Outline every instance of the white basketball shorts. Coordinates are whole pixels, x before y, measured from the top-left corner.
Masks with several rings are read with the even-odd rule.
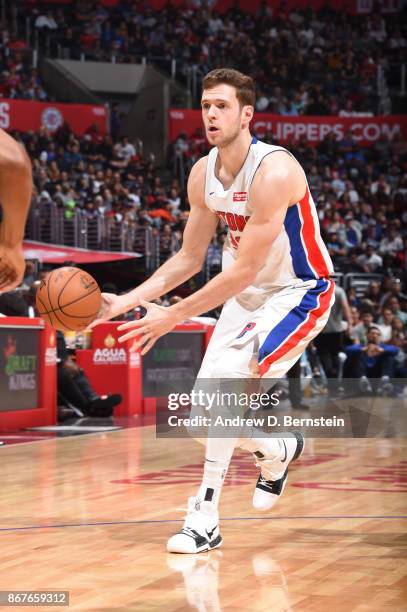
[[[281,290],[272,295],[259,309],[250,311],[242,307],[234,297],[226,302],[209,344],[197,378],[282,378],[300,357],[311,340],[317,336],[326,324],[334,299],[334,282],[330,278],[307,281]]]

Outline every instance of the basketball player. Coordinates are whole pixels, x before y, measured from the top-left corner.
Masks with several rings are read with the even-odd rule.
[[[22,245],[27,215],[31,200],[32,186],[31,164],[23,147],[4,131],[0,129],[0,200],[2,211],[0,226],[0,292],[10,291],[21,283],[25,268],[25,264]]]
[[[208,140],[213,147],[208,156],[199,160],[191,171],[188,183],[188,194],[191,210],[184,234],[182,249],[156,271],[150,279],[124,296],[103,295],[102,320],[116,316],[141,303],[148,311],[143,319],[122,324],[119,329],[128,330],[121,342],[136,335],[143,354],[150,350],[159,337],[169,332],[180,322],[224,304],[223,310],[205,355],[198,378],[281,378],[300,357],[307,345],[325,326],[334,297],[334,282],[329,278],[333,271],[332,263],[320,236],[317,213],[302,168],[290,153],[281,147],[262,143],[250,134],[249,125],[254,113],[255,93],[252,79],[234,70],[218,69],[209,73],[203,81],[202,114]],[[252,502],[257,509],[270,510],[281,494],[287,480],[287,465],[301,455],[303,444],[301,433],[284,439],[256,437],[254,429],[251,436],[239,439],[207,437],[203,480],[196,497],[190,499],[183,529],[168,541],[167,551],[182,553],[196,553],[220,546],[222,541],[218,523],[218,504],[223,481],[236,446],[253,453],[261,471]],[[228,225],[228,238],[225,245],[222,272],[192,295],[167,308],[146,302],[166,293],[199,271],[220,218]]]

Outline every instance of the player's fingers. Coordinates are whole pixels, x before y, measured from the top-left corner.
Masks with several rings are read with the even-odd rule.
[[[86,330],[90,330],[97,326],[97,325],[103,321],[103,319],[95,319],[92,323],[87,326]]]
[[[120,336],[119,337],[117,342],[122,343],[136,336],[136,337],[144,335],[144,331],[139,329],[133,329],[133,330],[124,335]]]
[[[130,351],[130,352],[134,352],[138,350],[141,346],[145,345],[147,341],[151,338],[151,334],[147,334],[139,336],[138,336],[131,346]]]
[[[152,306],[152,303],[149,302],[145,300],[141,299],[140,302],[140,306],[141,306],[147,310]]]
[[[141,351],[141,355],[143,355],[147,353],[154,345],[158,338],[153,336],[143,348]]]
[[[145,325],[145,323],[143,319],[139,319],[141,320],[133,320],[120,325],[116,328],[120,331],[133,328],[136,327],[136,328],[140,328]]]
[[[145,336],[141,336],[134,342],[132,348],[131,346],[130,352],[133,353],[142,346],[146,346],[146,345],[149,341],[151,338],[151,334],[146,334]]]
[[[98,325],[102,323],[106,323],[107,321],[106,319],[102,318],[101,319],[97,319],[90,323],[86,329],[87,330],[91,330],[95,328]]]

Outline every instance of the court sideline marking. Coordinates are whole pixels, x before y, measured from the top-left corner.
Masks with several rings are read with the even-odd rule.
[[[45,525],[36,525],[21,527],[0,527],[0,532],[11,531],[29,530],[34,529],[50,529],[61,528],[84,527],[100,526],[123,525],[155,524],[183,522],[184,519],[145,519],[145,520],[101,522]],[[407,519],[407,515],[376,515],[372,516],[366,515],[336,515],[332,516],[283,516],[269,517],[265,516],[261,517],[231,517],[223,518],[222,521],[248,521],[271,520],[305,520],[314,519],[318,520],[361,519],[376,520]]]

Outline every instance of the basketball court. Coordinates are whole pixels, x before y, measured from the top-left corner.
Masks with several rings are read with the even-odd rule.
[[[250,455],[237,451],[232,461],[221,501],[222,548],[198,555],[168,554],[165,549],[167,538],[181,527],[188,494],[193,496],[200,482],[202,466],[202,447],[187,439],[172,441],[157,439],[154,425],[4,446],[0,449],[1,509],[1,567],[0,590],[69,591],[69,609],[76,610],[113,611],[192,610],[216,612],[234,610],[324,612],[331,609],[338,611],[404,610],[407,581],[406,544],[407,509],[405,503],[407,455],[402,439],[330,439],[308,440],[302,460],[291,467],[287,489],[274,510],[262,515],[250,507],[257,474]],[[39,609],[58,610],[60,606],[44,606]]]

